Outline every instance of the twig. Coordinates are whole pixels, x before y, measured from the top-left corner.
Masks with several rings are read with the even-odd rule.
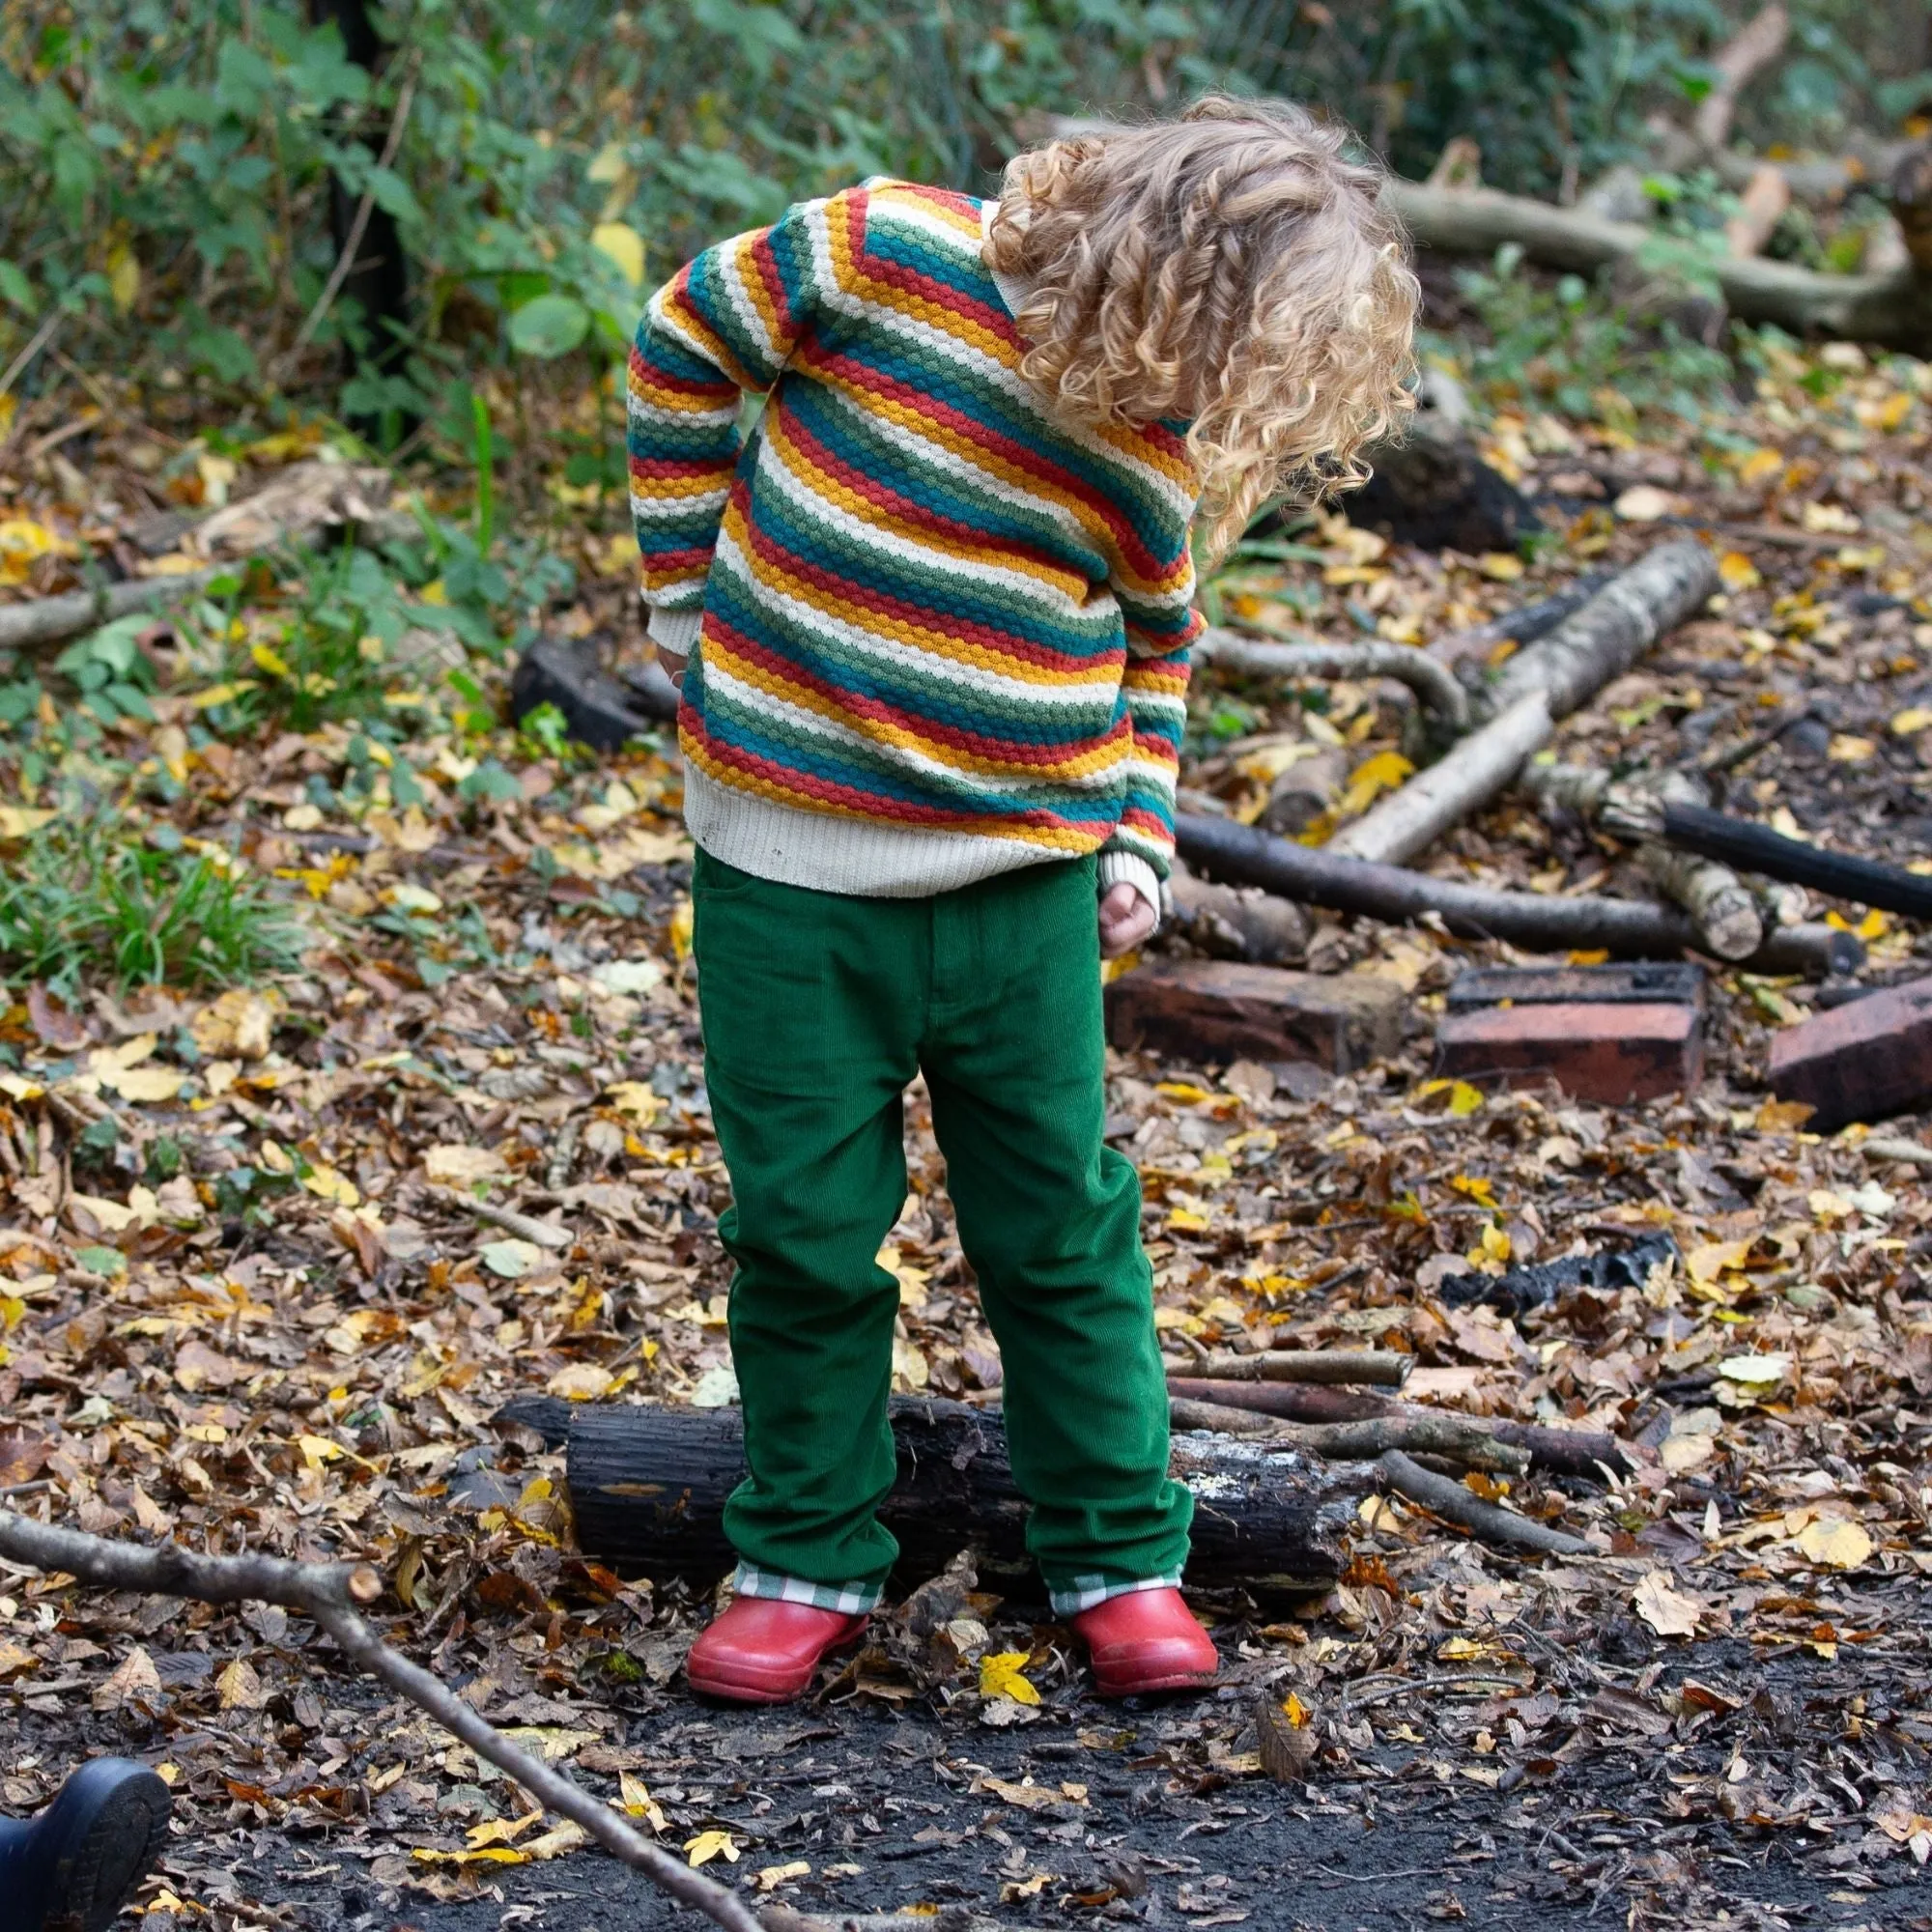
[[[260,1601],[279,1604],[315,1619],[351,1660],[390,1685],[549,1808],[577,1824],[616,1858],[643,1873],[661,1889],[730,1932],[768,1932],[810,1923],[792,1912],[763,1919],[731,1892],[642,1837],[618,1812],[600,1803],[567,1776],[512,1744],[430,1672],[406,1659],[380,1638],[354,1607],[381,1596],[382,1578],[369,1567],[296,1562],[264,1555],[208,1556],[172,1545],[146,1547],[100,1538],[0,1511],[0,1553],[46,1572],[69,1574],[90,1583],[218,1604]]]
[[[136,580],[0,608],[0,648],[16,649],[62,641],[124,615],[195,592],[224,571],[232,575],[234,566],[222,566],[193,573]]]
[[[1466,693],[1445,666],[1410,646],[1388,643],[1332,644],[1314,641],[1289,642],[1252,639],[1227,629],[1209,629],[1196,641],[1192,654],[1200,661],[1243,673],[1288,677],[1389,678],[1405,684],[1452,735],[1468,728],[1469,709]]]
[[[1694,764],[1693,769],[1703,776],[1713,777],[1733,772],[1750,761],[1777,741],[1796,724],[1814,715],[1812,703],[1804,701],[1783,711],[1774,720],[1738,745],[1718,753],[1708,753]]]
[[[1472,1686],[1496,1687],[1512,1691],[1520,1691],[1525,1688],[1520,1682],[1493,1673],[1457,1673],[1415,1679],[1400,1677],[1359,1694],[1344,1696],[1340,1701],[1343,1711],[1353,1711],[1409,1692]]]
[[[1252,1353],[1208,1352],[1187,1373],[1213,1379],[1403,1387],[1413,1366],[1414,1357],[1396,1351],[1362,1350],[1274,1350]]]
[[[67,318],[68,311],[56,306],[0,377],[0,396],[7,394],[14,382],[53,337]]]
[[[1479,1499],[1461,1484],[1424,1469],[1398,1449],[1389,1449],[1378,1458],[1378,1467],[1390,1487],[1410,1501],[1493,1544],[1515,1545],[1547,1554],[1584,1555],[1593,1553],[1591,1544]]]
[[[465,1195],[456,1189],[440,1188],[437,1192],[452,1206],[458,1206],[478,1219],[551,1250],[563,1252],[575,1245],[577,1236],[567,1228]]]
[[[1932,1149],[1908,1139],[1872,1137],[1860,1142],[1860,1151],[1868,1158],[1904,1162],[1932,1169]]]
[[[1372,1461],[1404,1450],[1446,1456],[1471,1467],[1518,1475],[1528,1469],[1529,1451],[1501,1442],[1491,1431],[1469,1418],[1447,1413],[1415,1412],[1322,1424],[1302,1424],[1261,1416],[1253,1411],[1208,1402],[1173,1398],[1170,1402],[1170,1419],[1177,1429],[1208,1429],[1258,1440],[1267,1440],[1337,1461]]]
[[[1667,805],[1663,816],[1663,838],[1674,846],[1784,882],[1805,886],[1821,894],[1919,920],[1932,919],[1932,881],[1895,867],[1851,855],[1831,852],[1753,822],[1697,807]]]
[[[278,363],[278,371],[289,368],[319,328],[355,263],[375,204],[374,184],[360,197],[346,241],[328,278],[291,345]],[[400,90],[385,141],[376,166],[386,171],[395,159],[412,102],[416,77],[413,64]]]

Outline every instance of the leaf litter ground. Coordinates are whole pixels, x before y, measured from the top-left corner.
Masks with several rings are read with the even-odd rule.
[[[1808,1010],[1812,988],[1726,972],[1712,982],[1709,1078],[1690,1101],[1613,1110],[1430,1082],[1427,1039],[1451,972],[1507,952],[1324,918],[1313,963],[1395,977],[1413,997],[1405,1054],[1339,1082],[1297,1069],[1116,1061],[1109,1135],[1141,1165],[1161,1329],[1176,1355],[1268,1335],[1412,1351],[1411,1395],[1467,1411],[1611,1429],[1633,1445],[1635,1473],[1607,1486],[1527,1480],[1507,1500],[1596,1542],[1597,1557],[1538,1565],[1492,1552],[1365,1487],[1347,1577],[1319,1604],[1208,1600],[1228,1676],[1213,1697],[1136,1710],[1100,1706],[1042,1611],[963,1592],[934,1635],[891,1626],[800,1710],[750,1716],[696,1707],[677,1679],[702,1596],[620,1579],[572,1549],[559,1455],[495,1414],[510,1398],[729,1400],[718,1214],[726,1189],[704,1102],[675,753],[660,747],[592,763],[429,700],[379,757],[355,722],[227,729],[187,628],[144,637],[158,689],[68,770],[130,775],[137,830],[230,849],[306,911],[315,942],[300,969],[220,996],[34,990],[4,1015],[0,1487],[92,1531],[367,1557],[384,1569],[392,1637],[710,1870],[810,1908],[975,1904],[1016,1923],[1139,1918],[1167,1924],[1932,1924],[1927,1627],[1932,1223],[1922,1169],[1873,1155],[1861,1129],[1820,1139],[1763,1092],[1768,1039]],[[1774,365],[1755,403],[1702,451],[1525,412],[1496,418],[1491,453],[1563,509],[1568,538],[1535,564],[1410,553],[1327,523],[1294,555],[1247,559],[1216,592],[1247,623],[1426,639],[1641,547],[1679,515],[1717,528],[1729,596],[1563,728],[1565,756],[1639,764],[1742,744],[1767,717],[1805,714],[1732,779],[1730,806],[1875,857],[1924,851],[1932,736],[1932,573],[1922,519],[1927,372],[1828,353]],[[610,1928],[664,1916],[640,1883],[536,1818],[466,1751],[342,1670],[308,1626],[272,1608],[233,1614],[0,1574],[0,1800],[31,1810],[83,1751],[118,1748],[168,1767],[181,1827],[141,1902],[151,1927]],[[1373,689],[1332,686],[1302,700],[1203,681],[1187,783],[1252,817],[1290,744],[1347,749],[1355,811],[1394,774],[1398,721]],[[911,1195],[882,1257],[903,1288],[896,1385],[987,1402],[1000,1379],[915,1094]],[[1640,891],[1618,848],[1504,803],[1437,845],[1428,868],[1483,882]],[[1579,1291],[1515,1320],[1441,1298],[1444,1279],[1665,1230],[1684,1259],[1638,1289]],[[99,433],[95,468],[14,479],[8,517],[60,538],[113,519],[116,442]],[[561,632],[633,634],[608,528],[572,539],[594,570],[544,621]],[[1927,971],[1924,935],[1867,920],[1874,981]],[[18,539],[14,579],[59,588],[61,549]],[[242,635],[278,608],[251,578]]]

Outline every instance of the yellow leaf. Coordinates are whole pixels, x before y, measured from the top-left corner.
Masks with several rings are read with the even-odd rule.
[[[125,317],[131,310],[138,296],[141,283],[141,271],[139,263],[130,244],[122,240],[109,249],[105,262],[110,295],[116,313]]]
[[[1756,485],[1783,472],[1784,457],[1778,449],[1759,446],[1747,456],[1738,467],[1739,480],[1747,486]]]
[[[174,1099],[180,1092],[184,1076],[174,1069],[163,1067],[140,1067],[120,1072],[113,1083],[124,1098],[135,1102],[160,1102]]]
[[[1761,574],[1749,557],[1737,551],[1729,551],[1721,554],[1718,561],[1719,574],[1726,590],[1735,593],[1757,587],[1762,582]]]
[[[235,1709],[254,1710],[262,1708],[267,1699],[258,1673],[244,1658],[237,1658],[229,1663],[216,1679],[219,1708],[224,1711]]]
[[[682,962],[690,953],[693,942],[695,919],[693,903],[689,897],[684,897],[673,911],[668,927],[668,936],[676,958]]]
[[[298,1436],[297,1443],[309,1469],[318,1469],[327,1463],[341,1459],[344,1453],[342,1446],[332,1440],[310,1434],[302,1434]]]
[[[1842,1570],[1858,1569],[1873,1554],[1873,1540],[1863,1527],[1857,1522],[1841,1518],[1820,1517],[1805,1526],[1797,1539],[1799,1548],[1809,1560],[1824,1567]]]
[[[1872,739],[1855,734],[1837,733],[1833,736],[1828,747],[1827,758],[1835,762],[1860,763],[1870,759],[1876,751],[1876,744]]]
[[[1482,575],[1495,581],[1508,582],[1520,579],[1524,575],[1526,566],[1520,557],[1507,553],[1492,553],[1483,554],[1477,560],[1477,566]]]
[[[1450,1184],[1454,1191],[1485,1208],[1495,1208],[1497,1205],[1492,1192],[1492,1182],[1487,1178],[1458,1174],[1452,1177]]]
[[[1507,1263],[1511,1258],[1513,1245],[1510,1235],[1503,1229],[1492,1223],[1483,1228],[1480,1239],[1480,1244],[1483,1256],[1487,1259]]]
[[[623,1081],[614,1083],[606,1090],[611,1104],[615,1110],[646,1126],[655,1121],[664,1109],[664,1100],[644,1082]]]
[[[302,1178],[302,1187],[323,1200],[346,1208],[355,1208],[361,1198],[355,1185],[327,1163],[315,1163]]]
[[[1201,1232],[1208,1230],[1211,1224],[1209,1217],[1202,1213],[1185,1209],[1178,1208],[1170,1212],[1166,1225],[1170,1230],[1178,1232]]]
[[[808,1861],[797,1861],[786,1863],[760,1868],[754,1875],[760,1892],[768,1892],[780,1886],[810,1875],[811,1867]]]
[[[1754,1236],[1731,1241],[1703,1244],[1693,1249],[1686,1260],[1687,1271],[1691,1282],[1700,1287],[1716,1282],[1722,1273],[1743,1268],[1754,1243]]]
[[[35,561],[45,554],[74,555],[78,554],[77,546],[48,526],[31,519],[17,518],[0,519],[0,583],[17,583],[26,580]]]
[[[1899,712],[1890,720],[1889,728],[1893,734],[1903,737],[1913,736],[1932,726],[1932,706],[1912,706]]]
[[[1759,1108],[1753,1123],[1757,1131],[1764,1133],[1787,1133],[1801,1130],[1816,1110],[1812,1103],[1767,1098]]]
[[[28,837],[50,822],[57,815],[53,810],[15,807],[0,807],[0,838],[13,839]]]
[[[1875,426],[1884,433],[1894,433],[1904,422],[1912,411],[1916,399],[1910,391],[1900,389],[1893,392],[1877,407],[1873,416]]]
[[[1567,956],[1569,964],[1582,966],[1603,964],[1608,960],[1608,949],[1577,949],[1570,951]]]
[[[1213,1098],[1210,1091],[1195,1084],[1176,1081],[1165,1081],[1157,1084],[1155,1092],[1185,1104],[1199,1104]]]
[[[686,1842],[684,1847],[689,1863],[694,1867],[697,1867],[720,1856],[735,1863],[741,1855],[728,1832],[714,1829],[700,1833]]]
[[[1027,1706],[1037,1706],[1040,1703],[1039,1693],[1024,1674],[1024,1667],[1029,1660],[1029,1653],[994,1653],[981,1658],[980,1671],[981,1695],[1004,1696]]]
[[[1362,812],[1380,793],[1397,788],[1414,770],[1413,763],[1393,751],[1374,754],[1352,773],[1337,810],[1340,815],[1351,815]]]
[[[593,227],[590,237],[592,246],[613,263],[635,290],[642,285],[645,270],[645,243],[639,231],[620,221],[605,221]]]
[[[655,1833],[662,1833],[668,1828],[667,1817],[649,1791],[644,1781],[628,1771],[619,1771],[620,1805],[631,1817],[646,1819]]]
[[[547,1382],[547,1393],[570,1401],[597,1400],[609,1393],[612,1380],[611,1372],[600,1365],[592,1363],[573,1363],[557,1371]]]
[[[1293,1728],[1298,1729],[1306,1727],[1310,1720],[1310,1713],[1295,1693],[1292,1691],[1280,1706],[1281,1712]]]
[[[197,710],[213,708],[230,702],[235,698],[260,687],[257,680],[244,679],[214,684],[189,696],[187,702],[190,707]]]
[[[260,668],[284,679],[291,679],[294,674],[286,661],[270,646],[265,642],[258,641],[251,645],[250,655],[253,662]]]
[[[1463,1118],[1479,1110],[1484,1102],[1481,1091],[1468,1082],[1457,1080],[1451,1084],[1448,1113],[1452,1118]]]
[[[1855,924],[1833,910],[1828,910],[1825,922],[1834,929],[1851,932],[1864,940],[1873,940],[1883,937],[1889,929],[1889,921],[1885,913],[1877,909],[1871,909]]]

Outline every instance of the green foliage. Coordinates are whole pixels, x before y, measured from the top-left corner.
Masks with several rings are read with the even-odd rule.
[[[157,828],[144,843],[127,822],[98,810],[65,812],[38,834],[0,871],[0,974],[16,982],[39,980],[68,991],[88,980],[127,986],[163,983],[185,989],[250,983],[297,965],[308,937],[283,905],[223,854],[188,849],[173,828]]]
[[[7,13],[0,34],[0,363],[24,343],[51,304],[71,311],[62,346],[218,388],[252,388],[275,375],[335,265],[327,207],[329,174],[394,218],[411,262],[414,316],[401,367],[361,366],[332,402],[350,417],[427,413],[487,365],[514,373],[590,347],[608,357],[626,345],[648,287],[707,241],[776,214],[789,201],[881,170],[966,184],[1003,160],[1023,109],[1136,105],[1163,68],[1190,86],[1207,72],[1186,67],[1194,17],[1168,0],[967,0],[944,15],[912,0],[653,0],[619,11],[584,0],[518,8],[503,0],[393,0],[377,16],[390,52],[375,78],[346,60],[335,28],[311,28],[293,0],[52,0]],[[310,339],[365,353],[382,345],[346,290],[315,321]],[[406,86],[410,102],[392,165],[378,164]]]
[[[1482,323],[1482,334],[1472,345],[1435,343],[1436,354],[1446,356],[1461,347],[1470,381],[1484,402],[1523,403],[1583,419],[1607,412],[1632,418],[1651,412],[1691,422],[1723,408],[1734,372],[1725,353],[1686,335],[1670,318],[1652,319],[1577,275],[1562,276],[1553,286],[1522,271],[1520,250],[1505,246],[1490,268],[1459,270],[1458,287]]]
[[[1520,192],[1548,193],[1642,152],[1644,116],[1660,107],[1680,120],[1712,84],[1708,56],[1757,11],[1756,0],[1247,0],[1220,11],[1203,50],[1211,63],[1233,65],[1260,87],[1321,102],[1351,124],[1406,174],[1425,174],[1451,137],[1469,136],[1482,148],[1486,181]],[[1889,127],[1932,97],[1922,0],[1791,0],[1792,52],[1744,98],[1737,128],[1752,141],[1834,147],[1852,125]]]

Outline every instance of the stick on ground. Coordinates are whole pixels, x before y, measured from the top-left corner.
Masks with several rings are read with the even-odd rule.
[[[1378,1468],[1391,1489],[1442,1520],[1465,1528],[1488,1543],[1520,1547],[1547,1554],[1582,1555],[1593,1553],[1591,1544],[1482,1500],[1460,1483],[1423,1468],[1399,1449],[1389,1449],[1378,1458]]]
[[[0,1554],[49,1573],[65,1572],[88,1583],[217,1604],[269,1601],[312,1617],[354,1662],[382,1679],[554,1812],[576,1823],[614,1857],[643,1873],[659,1888],[730,1932],[769,1932],[811,1923],[794,1913],[763,1919],[736,1895],[641,1836],[624,1818],[569,1778],[506,1739],[435,1676],[384,1643],[355,1608],[381,1595],[381,1578],[368,1567],[295,1562],[264,1555],[207,1556],[171,1545],[145,1547],[88,1535],[0,1510]]]

